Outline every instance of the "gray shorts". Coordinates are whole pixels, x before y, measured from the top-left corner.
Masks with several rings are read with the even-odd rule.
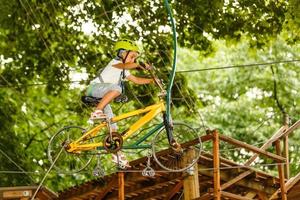
[[[87,96],[91,96],[99,98],[101,98],[107,93],[111,91],[117,91],[121,94],[122,93],[122,89],[119,85],[110,83],[96,83],[89,85],[89,86],[86,93]]]
[[[121,94],[122,93],[122,89],[119,85],[115,84],[107,83],[95,83],[88,86],[86,93],[87,96],[91,96],[99,98],[101,98],[107,93],[111,91],[117,91]],[[112,110],[110,104],[106,105],[103,111],[110,119],[114,117],[113,111]],[[117,130],[117,126],[115,123],[111,123],[111,128]]]

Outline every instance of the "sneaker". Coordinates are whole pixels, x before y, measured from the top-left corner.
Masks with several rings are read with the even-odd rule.
[[[90,120],[96,120],[103,119],[107,119],[107,115],[105,113],[104,114],[102,110],[96,110],[92,113],[91,114]]]
[[[120,151],[115,154],[112,154],[112,161],[119,166],[121,166],[121,168],[130,168],[131,166],[129,164],[128,160],[127,160],[125,155],[121,152]]]

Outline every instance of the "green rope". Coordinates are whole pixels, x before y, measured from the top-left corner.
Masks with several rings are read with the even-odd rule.
[[[173,55],[173,62],[172,69],[171,73],[169,77],[169,82],[167,90],[167,95],[166,99],[167,105],[166,111],[167,117],[167,119],[170,123],[170,110],[171,96],[171,92],[174,81],[176,69],[177,55],[177,43],[176,28],[174,20],[170,6],[168,2],[168,0],[164,0],[165,6],[167,10],[169,18],[170,21],[172,26],[173,40],[173,50],[174,48]]]

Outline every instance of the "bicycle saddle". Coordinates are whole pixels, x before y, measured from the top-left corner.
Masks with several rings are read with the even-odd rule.
[[[96,105],[100,102],[101,98],[99,98],[91,96],[82,96],[81,99],[84,104],[88,106],[98,106]]]

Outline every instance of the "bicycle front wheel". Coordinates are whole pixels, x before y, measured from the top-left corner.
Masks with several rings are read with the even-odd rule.
[[[162,128],[156,135],[153,140],[152,146],[153,152],[153,156],[158,165],[164,169],[168,171],[175,172],[181,172],[186,170],[193,166],[198,160],[201,154],[202,146],[201,140],[199,135],[195,129],[183,123],[173,123],[173,137],[176,143],[180,145],[180,149],[176,148],[177,149],[171,148],[168,139],[166,129]]]
[[[86,131],[84,128],[77,126],[67,126],[58,131],[55,135],[52,136],[49,142],[48,148],[48,152],[47,152],[50,163],[54,165],[54,167],[58,172],[63,173],[75,173],[81,171],[88,166],[91,161],[93,156],[88,154],[84,152],[72,153],[66,151],[64,147],[82,136]]]

